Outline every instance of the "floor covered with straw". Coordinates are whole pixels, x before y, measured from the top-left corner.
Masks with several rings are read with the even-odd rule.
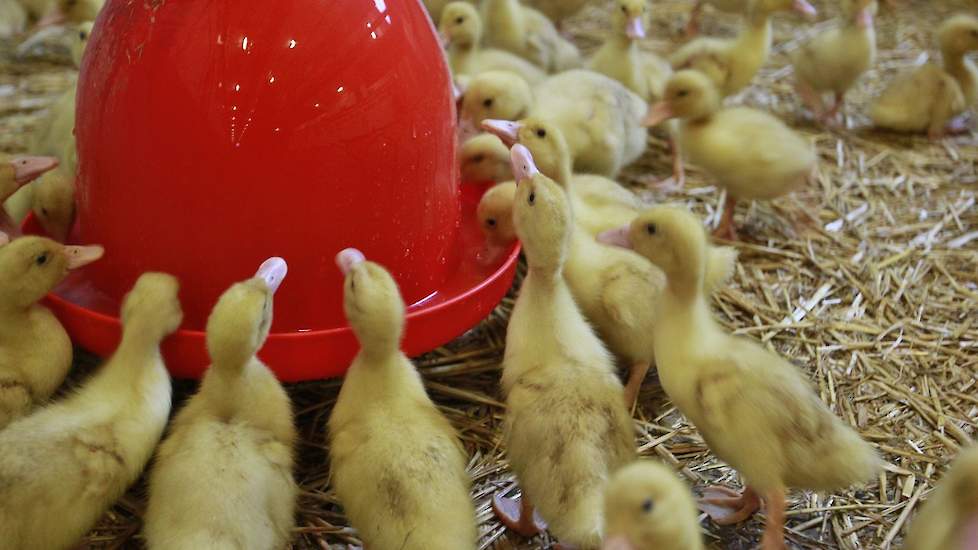
[[[799,196],[741,207],[737,215],[743,226],[739,263],[731,284],[714,297],[715,312],[726,326],[785,355],[809,374],[825,403],[878,447],[888,465],[875,483],[837,494],[790,493],[786,536],[791,548],[898,548],[905,528],[959,449],[973,440],[978,422],[978,220],[978,132],[933,143],[926,138],[881,133],[867,128],[866,105],[896,72],[936,54],[932,32],[946,15],[973,7],[973,2],[900,0],[898,9],[882,5],[878,19],[879,62],[849,97],[847,130],[829,130],[814,126],[792,89],[792,69],[785,55],[806,37],[831,24],[836,3],[818,2],[822,22],[807,26],[790,17],[777,18],[774,55],[752,87],[735,99],[776,113],[817,143],[820,159],[818,185]],[[494,517],[489,504],[494,491],[516,489],[499,439],[504,408],[498,382],[508,315],[514,300],[512,293],[488,319],[456,342],[416,360],[431,396],[458,429],[468,451],[483,548],[550,548],[547,537],[528,541],[505,531]],[[341,548],[358,542],[330,488],[325,426],[341,382],[331,380],[290,386],[301,437],[297,475],[301,490],[293,548]],[[16,56],[14,42],[0,42],[0,152],[24,153],[33,125],[73,77],[66,54],[57,49],[24,58]],[[640,454],[674,465],[698,491],[711,481],[739,486],[737,474],[710,454],[702,439],[669,402],[652,373],[644,385],[634,418]],[[145,506],[145,485],[140,481],[105,517],[84,541],[89,548],[142,548],[140,518]],[[690,3],[684,0],[656,0],[649,47],[664,53],[679,42]],[[725,197],[693,167],[685,191],[656,199],[684,202],[715,225]],[[706,540],[712,548],[752,548],[759,542],[763,515],[737,527],[722,528],[702,519]],[[588,52],[600,43],[609,8],[598,1],[567,25],[567,32]],[[624,180],[640,190],[647,175],[665,176],[671,167],[665,142],[652,137],[648,154],[627,172]],[[707,9],[703,31],[709,35],[735,32],[737,20]],[[98,360],[81,352],[71,383],[82,381]],[[194,383],[176,382],[178,402],[194,390]]]

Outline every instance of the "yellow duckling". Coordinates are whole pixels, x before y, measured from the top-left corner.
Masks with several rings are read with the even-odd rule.
[[[969,52],[978,50],[978,18],[970,15],[957,15],[947,20],[940,28],[939,39],[943,61],[943,67],[933,63],[926,64],[896,78],[871,107],[870,116],[877,127],[903,132],[927,132],[931,139],[939,139],[947,133],[965,131],[965,127],[954,119],[972,105],[978,104],[978,70],[974,62],[964,56]]]
[[[149,500],[145,518],[145,536],[149,549],[229,548],[262,550],[284,548],[291,537],[297,488],[292,476],[295,430],[289,397],[270,369],[255,356],[268,336],[272,321],[273,296],[287,274],[287,264],[280,258],[272,258],[263,263],[254,277],[234,285],[220,297],[207,322],[207,347],[213,363],[202,380],[199,391],[174,418],[167,439],[161,444],[149,482]]]
[[[509,150],[496,135],[484,133],[471,138],[462,145],[459,151],[460,173],[463,182],[483,182],[487,181],[500,182],[513,179],[509,161]]]
[[[480,47],[483,30],[483,24],[478,12],[474,6],[465,2],[453,2],[444,7],[438,30],[447,49],[449,64],[454,77],[471,77],[483,72],[495,70],[512,71],[531,84],[539,83],[546,78],[546,73],[531,63],[507,51],[489,48],[484,49]]]
[[[818,35],[794,52],[792,58],[796,80],[796,86],[802,99],[812,110],[818,121],[831,123],[844,105],[845,94],[876,61],[876,38],[873,19],[877,8],[876,0],[843,0],[842,5],[846,19],[842,25]],[[833,92],[835,97],[833,106],[826,111],[821,95],[826,92]]]
[[[699,71],[685,70],[675,74],[667,86],[664,100],[653,107],[646,122],[650,126],[671,118],[680,118],[680,146],[689,161],[705,170],[728,191],[722,221],[715,234],[733,240],[737,238],[733,218],[737,200],[773,199],[802,186],[812,175],[816,167],[816,156],[813,144],[768,113],[745,107],[722,108],[720,95],[711,81]]]
[[[7,201],[16,194],[24,186],[58,166],[58,158],[50,157],[33,157],[29,156],[11,157],[0,153],[0,230],[16,236],[19,232],[19,228],[7,211]]]
[[[647,101],[653,101],[661,97],[665,84],[672,70],[668,63],[653,53],[640,50],[638,41],[645,38],[649,15],[648,0],[617,0],[612,11],[611,18],[612,31],[604,43],[589,60],[588,68],[618,81]]]
[[[477,532],[474,506],[469,494],[471,481],[466,472],[467,455],[455,431],[427,395],[418,372],[399,348],[405,321],[405,307],[395,281],[383,267],[365,260],[361,252],[349,248],[337,255],[337,262],[345,274],[344,305],[347,318],[362,347],[347,374],[329,422],[330,455],[333,486],[348,518],[367,548],[417,550],[460,550],[476,548]]]
[[[19,238],[0,248],[0,428],[29,412],[32,408],[48,399],[62,383],[70,368],[73,354],[70,340],[61,324],[48,309],[37,303],[67,276],[68,271],[80,268],[100,258],[104,252],[101,246],[65,246],[44,238],[31,236]]]
[[[55,550],[73,548],[104,513],[140,475],[161,438],[171,407],[171,382],[159,350],[160,342],[178,328],[182,319],[177,280],[169,275],[151,273],[141,276],[125,299],[122,310],[123,337],[113,357],[78,390],[62,400],[11,424],[0,435],[0,499],[0,547],[7,549],[40,548]]]
[[[544,527],[534,516],[534,507],[549,524],[549,531],[562,542],[586,550],[600,548],[603,519],[603,489],[612,473],[636,458],[633,429],[611,356],[581,314],[561,273],[570,249],[574,223],[569,202],[560,186],[523,161],[530,156],[520,144],[513,148],[515,177],[519,183],[512,217],[527,260],[528,273],[522,285],[508,326],[502,378],[507,407],[503,437],[508,459],[523,492],[519,502],[496,494],[492,502],[496,513],[508,528],[531,537]]]
[[[517,186],[514,181],[500,183],[487,190],[481,199],[477,208],[477,217],[482,231],[490,248],[495,249],[507,249],[516,239],[515,227],[512,218],[512,209],[515,198]]]
[[[680,411],[694,424],[717,457],[741,472],[747,487],[741,495],[722,487],[708,489],[703,502],[705,511],[721,525],[745,521],[759,506],[762,497],[767,505],[767,523],[762,542],[764,550],[783,549],[785,491],[789,488],[834,491],[875,477],[882,464],[871,445],[862,440],[854,430],[834,416],[813,391],[808,381],[792,364],[749,339],[728,335],[713,318],[703,289],[707,263],[707,236],[698,219],[687,211],[659,206],[639,216],[631,225],[601,236],[602,241],[634,250],[663,269],[668,283],[656,314],[669,321],[655,324],[653,334],[660,383]]]
[[[737,37],[729,39],[707,38],[699,38],[690,42],[675,52],[669,59],[674,70],[694,69],[704,73],[712,79],[723,97],[730,96],[748,86],[767,60],[771,49],[772,37],[771,18],[776,12],[794,10],[808,16],[814,16],[816,12],[815,8],[805,0],[750,0],[748,21]]]
[[[467,84],[461,104],[460,113],[460,122],[465,132],[474,133],[479,128],[481,121],[487,119],[518,120],[526,117],[534,102],[534,97],[532,89],[525,79],[514,73],[507,71],[489,71],[473,77]],[[507,164],[509,151],[507,147]]]
[[[690,18],[687,24],[686,31],[687,35],[694,36],[699,33],[699,21],[704,5],[709,4],[723,12],[728,13],[733,13],[746,14],[749,6],[749,0],[693,0],[693,6],[690,13]]]
[[[444,8],[455,0],[423,0],[424,5],[432,21],[437,24],[441,21]],[[470,3],[475,4],[475,0],[468,0]]]
[[[939,484],[911,524],[910,529],[903,546],[904,550],[972,550],[978,547],[978,447],[972,447],[961,452],[944,478]]]
[[[673,550],[703,550],[703,545],[697,518],[698,512],[689,488],[672,470],[657,462],[643,460],[634,462],[615,473],[605,491],[605,541],[602,550],[655,550],[666,548]]]
[[[532,8],[522,5],[519,0],[482,0],[482,18],[485,23],[485,45],[509,51],[531,62],[550,74],[581,66],[581,54],[574,44],[561,36],[552,22],[542,13]]]
[[[67,176],[60,170],[43,175],[34,185],[32,196],[32,209],[35,216],[45,233],[58,242],[66,242],[67,238],[75,220],[75,189],[73,179]]]

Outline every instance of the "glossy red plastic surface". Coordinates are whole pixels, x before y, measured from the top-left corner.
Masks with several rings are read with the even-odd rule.
[[[288,260],[289,278],[277,295],[273,334],[263,354],[285,380],[299,380],[341,374],[355,347],[349,332],[328,341],[321,336],[345,325],[341,306],[342,278],[332,259],[339,250],[353,245],[392,271],[415,318],[410,322],[404,346],[411,354],[426,351],[465,331],[490,311],[511,282],[516,257],[511,254],[492,267],[474,259],[482,242],[474,242],[474,204],[464,217],[455,159],[455,115],[449,76],[435,32],[418,0],[289,1],[231,0],[180,2],[109,0],[96,23],[80,73],[76,129],[79,157],[77,241],[104,244],[107,254],[58,291],[52,301],[72,335],[84,346],[105,355],[118,338],[117,304],[142,272],[156,270],[175,274],[182,282],[181,298],[186,313],[183,331],[166,344],[172,372],[179,376],[196,376],[207,363],[199,335],[219,294],[270,255]]]

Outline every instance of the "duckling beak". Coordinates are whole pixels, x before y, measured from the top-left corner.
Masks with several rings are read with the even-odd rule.
[[[867,29],[872,27],[874,22],[874,17],[871,9],[868,5],[858,12],[856,19],[857,24],[859,27]]]
[[[528,148],[521,144],[515,144],[511,150],[511,166],[514,177],[517,184],[538,174],[539,172],[532,155]]]
[[[508,121],[502,120],[488,119],[482,121],[481,125],[484,130],[495,135],[501,139],[506,146],[513,147],[518,141],[518,136],[521,125],[517,122]]]
[[[31,182],[43,174],[57,167],[59,163],[58,159],[53,157],[25,156],[14,158],[11,162],[15,170],[15,181],[22,185]]]
[[[99,245],[92,245],[90,246],[65,246],[64,251],[68,258],[68,262],[67,269],[72,270],[77,269],[92,263],[101,258],[104,254],[104,248]]]
[[[263,262],[256,273],[255,277],[263,280],[273,295],[287,276],[288,268],[286,261],[279,257],[272,257]]]
[[[642,124],[647,127],[653,127],[665,121],[675,117],[675,114],[670,103],[666,101],[660,101],[652,106],[649,110]]]
[[[66,14],[61,10],[59,6],[57,6],[37,22],[36,29],[40,29],[62,24],[66,22],[67,18]]]
[[[4,232],[0,230],[0,246],[2,246],[8,244],[10,240],[9,236]]]
[[[619,228],[606,231],[599,234],[596,238],[598,242],[611,246],[627,249],[632,249],[633,247],[630,238],[630,226],[624,226]]]
[[[627,37],[634,40],[639,39],[644,39],[646,36],[644,25],[640,17],[630,17],[626,26],[626,33]]]
[[[793,9],[800,14],[804,16],[809,18],[813,18],[817,16],[817,11],[815,7],[806,0],[794,0],[794,4]]]
[[[625,535],[618,535],[603,541],[602,550],[636,550],[635,547],[628,539]]]
[[[363,253],[357,249],[353,248],[346,248],[336,255],[336,262],[342,273],[346,276],[358,265],[366,261],[366,259]]]

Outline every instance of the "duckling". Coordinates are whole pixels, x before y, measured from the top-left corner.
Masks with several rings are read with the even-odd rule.
[[[967,129],[954,119],[970,106],[978,103],[978,70],[974,62],[964,56],[969,52],[978,50],[978,18],[970,15],[957,15],[947,20],[940,28],[939,39],[944,67],[929,63],[897,77],[875,102],[871,108],[870,116],[877,127],[904,132],[927,132],[931,139],[938,139],[949,133],[962,131]]]
[[[695,0],[690,13],[690,17],[685,30],[687,35],[694,36],[699,33],[699,21],[704,4],[709,4],[723,12],[746,14],[748,10],[749,4],[749,0]]]
[[[487,190],[481,199],[477,208],[477,218],[490,248],[507,249],[516,239],[516,233],[512,218],[512,209],[517,187],[516,182],[511,181],[500,183]]]
[[[846,19],[843,25],[820,34],[794,52],[792,58],[796,80],[796,86],[802,99],[812,110],[818,121],[831,123],[844,105],[845,94],[876,61],[876,38],[873,20],[877,7],[876,0],[841,0]],[[834,105],[826,111],[821,95],[827,91],[835,93]]]
[[[510,71],[519,75],[530,84],[538,83],[545,79],[546,73],[531,63],[507,51],[489,48],[484,49],[480,47],[483,29],[483,23],[475,7],[468,3],[459,1],[450,3],[443,9],[439,30],[448,53],[449,64],[454,77],[464,76],[471,77],[482,72],[497,70]]]
[[[523,492],[519,501],[495,494],[492,508],[507,527],[526,536],[533,536],[545,526],[535,517],[534,508],[549,525],[550,532],[564,544],[572,544],[583,550],[599,548],[602,534],[603,489],[612,473],[636,458],[632,422],[624,403],[623,388],[615,373],[612,358],[579,310],[561,273],[571,245],[574,224],[570,204],[560,186],[523,160],[532,158],[523,146],[514,146],[514,169],[518,187],[512,216],[527,260],[528,273],[522,285],[508,326],[501,384],[506,398],[503,439],[508,459]]]
[[[832,414],[794,365],[749,339],[731,336],[713,319],[702,287],[706,273],[707,236],[698,219],[687,211],[668,207],[656,207],[639,216],[631,225],[602,235],[601,241],[632,249],[662,269],[668,281],[656,314],[670,322],[654,324],[653,336],[660,383],[680,411],[694,424],[713,452],[743,475],[747,488],[741,495],[724,488],[709,489],[702,503],[707,513],[722,525],[742,521],[756,511],[762,497],[767,503],[767,524],[762,540],[763,549],[783,549],[784,498],[787,488],[834,491],[873,478],[883,465],[872,446],[861,439],[855,431]]]
[[[0,496],[0,547],[14,549],[27,548],[64,549],[74,547],[104,513],[140,475],[161,438],[171,407],[171,382],[160,353],[160,342],[179,327],[182,317],[178,295],[179,284],[173,276],[149,272],[141,276],[124,300],[122,311],[123,336],[113,357],[78,390],[64,399],[10,424],[0,435]]]
[[[700,550],[704,549],[697,519],[698,513],[689,488],[672,470],[657,462],[641,460],[624,467],[613,475],[605,491],[605,541],[602,550],[653,550],[664,548],[675,550]]]
[[[483,133],[466,141],[460,148],[459,153],[461,178],[463,182],[482,182],[486,181],[499,182],[511,180],[512,176],[509,161],[509,150],[498,137],[490,133]]]
[[[529,83],[518,75],[509,71],[488,71],[473,77],[467,84],[463,97],[460,112],[460,124],[470,132],[475,132],[482,120],[489,119],[516,120],[526,117],[535,99]],[[509,152],[507,147],[507,160]]]
[[[62,242],[66,241],[75,218],[75,189],[73,180],[60,171],[56,171],[44,175],[34,185],[34,189],[32,193],[32,209],[35,216],[45,233],[56,241]]]
[[[906,550],[970,550],[978,548],[978,446],[961,451],[942,481],[938,485],[919,513],[910,525],[910,529],[902,547]]]
[[[19,233],[19,228],[7,211],[7,202],[13,196],[24,186],[51,170],[55,169],[59,163],[57,158],[51,157],[28,156],[14,157],[0,154],[0,230],[15,235]]]
[[[64,246],[45,238],[28,236],[16,239],[0,248],[0,428],[29,412],[32,408],[48,399],[62,383],[72,364],[72,348],[67,333],[52,313],[38,302],[65,278],[70,270],[78,269],[99,259],[104,252],[101,246]]]
[[[737,238],[733,220],[737,199],[773,199],[803,185],[815,173],[816,156],[813,144],[786,126],[782,121],[767,113],[746,107],[721,108],[720,94],[710,79],[698,71],[685,70],[676,73],[667,86],[664,100],[652,108],[645,123],[654,125],[671,118],[681,118],[679,141],[687,159],[713,176],[727,191],[727,198],[721,223],[715,234],[733,240]]]
[[[730,96],[748,86],[766,61],[770,53],[772,38],[771,18],[776,12],[794,10],[811,17],[816,14],[815,8],[805,0],[750,0],[748,23],[735,38],[728,39],[708,38],[699,38],[690,42],[675,52],[669,59],[674,70],[693,69],[703,72],[712,79],[723,97]]]
[[[509,51],[529,61],[549,73],[556,73],[581,66],[581,56],[576,46],[559,34],[554,25],[545,15],[534,9],[522,5],[519,0],[484,0],[482,4],[482,19],[486,25],[485,42],[487,46]]]
[[[337,263],[345,274],[344,307],[348,320],[362,347],[347,373],[329,422],[330,455],[333,486],[351,524],[356,528],[366,548],[417,550],[475,549],[478,536],[469,478],[466,472],[467,455],[455,431],[427,395],[417,370],[399,348],[405,321],[405,306],[393,277],[378,264],[366,261],[362,253],[348,248],[337,255]]]
[[[272,322],[273,296],[287,274],[287,264],[280,258],[271,258],[263,263],[254,277],[231,287],[220,297],[210,316],[207,327],[207,347],[213,362],[203,378],[198,392],[174,418],[167,439],[161,444],[149,482],[149,501],[145,519],[145,536],[150,549],[228,548],[249,549],[283,549],[291,537],[297,488],[292,476],[295,435],[290,399],[274,375],[256,355],[267,338]]]
[[[454,0],[424,0],[423,3],[432,21],[436,24],[441,21],[444,8]],[[474,0],[468,0],[470,3],[475,4]]]
[[[640,50],[637,41],[645,38],[649,12],[647,0],[617,0],[611,15],[612,31],[604,43],[589,60],[588,68],[620,82],[647,102],[661,98],[665,83],[672,71],[671,66],[657,55]]]

